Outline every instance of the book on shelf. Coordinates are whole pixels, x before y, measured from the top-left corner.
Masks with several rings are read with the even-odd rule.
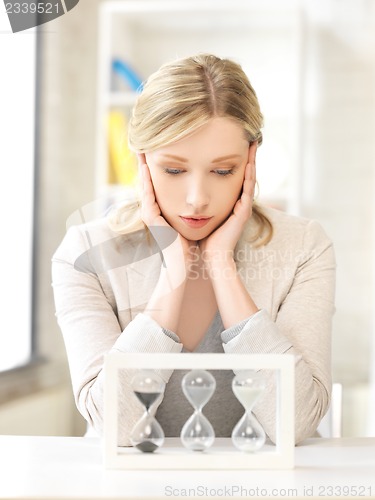
[[[109,169],[108,182],[111,184],[120,184],[126,186],[134,186],[137,176],[137,162],[136,155],[129,149],[127,139],[127,118],[121,111],[111,110],[108,115],[108,140],[109,162]]]

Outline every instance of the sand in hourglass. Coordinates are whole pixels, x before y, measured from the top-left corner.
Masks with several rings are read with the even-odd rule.
[[[156,400],[161,394],[161,392],[146,392],[134,391],[134,393],[147,410],[149,410],[149,409]]]
[[[235,386],[233,387],[233,391],[238,399],[244,407],[246,409],[252,407],[255,402],[263,391],[263,388],[254,388],[243,386]]]
[[[206,404],[212,393],[212,389],[211,388],[194,386],[190,385],[188,391],[189,391],[189,395],[191,398],[191,400],[197,408],[200,408]]]
[[[255,452],[263,446],[266,436],[263,428],[252,413],[252,409],[256,401],[264,389],[264,382],[259,375],[250,372],[246,372],[235,376],[232,382],[232,389],[237,398],[246,410],[243,416],[234,427],[231,435],[233,444],[240,450],[246,452]]]
[[[204,370],[192,370],[183,377],[182,384],[182,388],[185,396],[193,407],[194,412],[185,423],[180,433],[181,441],[185,447],[193,451],[203,451],[209,448],[213,444],[215,437],[214,429],[206,417],[202,414],[202,409],[214,393],[216,386],[216,381],[212,374]]]
[[[152,405],[162,393],[160,392],[146,392],[134,391],[134,393],[146,409],[147,412]],[[155,451],[158,447],[155,443],[150,440],[145,440],[135,445],[136,449],[137,448],[143,452],[147,453],[151,453]],[[149,434],[149,429],[148,431]]]

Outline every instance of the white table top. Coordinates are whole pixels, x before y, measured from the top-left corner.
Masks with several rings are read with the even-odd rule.
[[[106,470],[103,466],[101,441],[95,438],[51,437],[0,436],[0,498],[25,499],[113,499],[201,498],[320,498],[375,498],[375,438],[309,439],[295,449],[296,465],[294,470],[200,471],[140,471]]]

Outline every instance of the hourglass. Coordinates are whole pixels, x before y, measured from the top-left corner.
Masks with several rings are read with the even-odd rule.
[[[259,373],[254,371],[242,371],[235,376],[232,381],[232,389],[237,398],[245,409],[245,413],[233,429],[231,437],[233,443],[239,450],[247,452],[254,452],[261,448],[265,442],[266,437],[263,428],[252,413],[252,408],[265,387],[265,381]]]
[[[203,451],[207,449],[213,444],[215,437],[214,429],[208,419],[203,415],[202,410],[214,393],[216,386],[216,381],[212,374],[204,370],[192,370],[183,377],[182,384],[182,388],[185,396],[193,407],[194,412],[184,425],[180,435],[183,445],[187,448],[194,451]]]
[[[164,442],[164,434],[163,429],[152,414],[151,411],[153,405],[164,391],[166,385],[161,378],[155,372],[144,370],[133,377],[131,384],[133,390],[138,399],[145,408],[145,412],[139,421],[137,422],[132,431],[130,437],[131,444],[143,452],[153,452],[158,448],[162,446]]]

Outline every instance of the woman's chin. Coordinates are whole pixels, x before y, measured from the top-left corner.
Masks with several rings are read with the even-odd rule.
[[[181,236],[190,241],[200,241],[206,238],[212,234],[218,227],[224,223],[226,219],[218,222],[212,218],[207,224],[202,227],[190,227],[188,223],[184,222],[182,219],[172,220],[167,220],[168,222]]]
[[[201,241],[209,236],[215,231],[216,227],[216,226],[213,228],[206,227],[198,229],[184,228],[179,227],[179,229],[175,228],[184,238],[190,241],[194,241],[198,242]]]

